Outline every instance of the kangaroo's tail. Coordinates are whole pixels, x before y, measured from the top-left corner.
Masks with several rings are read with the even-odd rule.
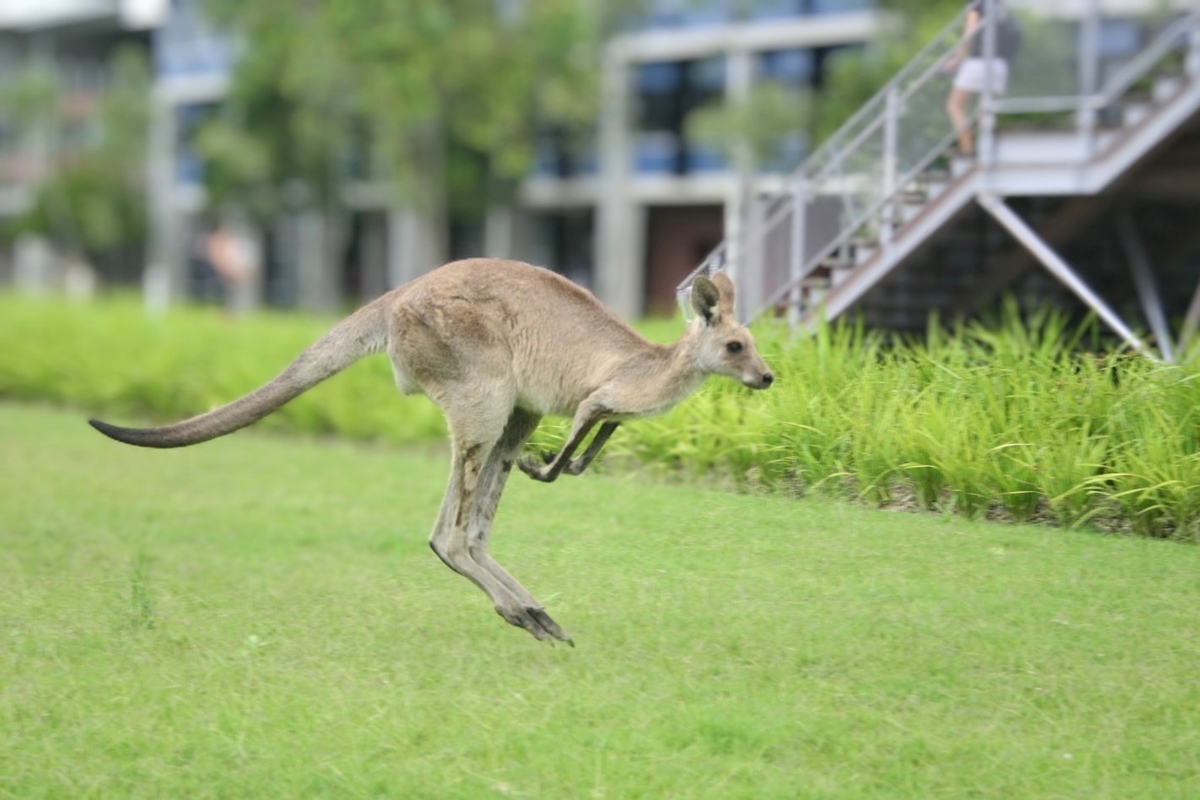
[[[196,444],[222,436],[254,423],[302,393],[366,356],[383,351],[387,340],[387,312],[395,296],[390,293],[369,304],[341,322],[304,352],[277,377],[254,391],[217,409],[171,425],[143,429],[119,427],[94,419],[88,422],[102,433],[118,441],[143,447],[172,448]]]

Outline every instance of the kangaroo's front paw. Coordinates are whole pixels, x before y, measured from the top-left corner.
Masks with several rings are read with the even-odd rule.
[[[549,477],[548,470],[538,460],[531,458],[523,458],[518,461],[518,467],[526,474],[533,479],[544,482],[551,482],[553,478]]]

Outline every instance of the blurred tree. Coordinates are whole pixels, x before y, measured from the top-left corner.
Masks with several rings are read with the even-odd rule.
[[[148,105],[151,77],[146,57],[141,49],[130,47],[115,51],[108,69],[108,85],[95,116],[72,120],[64,115],[63,91],[54,72],[42,65],[33,65],[0,95],[0,105],[15,123],[19,136],[35,141],[45,178],[35,187],[31,208],[12,223],[15,232],[43,235],[62,250],[95,264],[116,253],[140,251],[146,236],[144,160],[147,139]],[[85,134],[67,138],[62,131],[71,126],[83,126]]]
[[[827,72],[820,92],[800,92],[772,83],[758,86],[741,108],[730,107],[722,100],[693,112],[687,122],[689,133],[704,141],[734,152],[740,143],[744,143],[755,164],[768,164],[788,136],[800,132],[811,142],[818,143],[832,133],[875,94],[902,66],[964,7],[966,0],[881,0],[878,7],[888,14],[882,35],[863,48],[846,49],[827,61]]]
[[[881,35],[862,49],[844,51],[829,63],[825,83],[812,118],[814,137],[818,142],[826,138],[868,101],[923,47],[937,35],[966,5],[965,0],[880,0],[880,8],[890,14]]]
[[[540,124],[585,129],[595,115],[600,45],[605,32],[638,5],[630,0],[612,3],[571,0],[293,0],[207,0],[214,19],[242,35],[245,44],[228,104],[200,134],[198,144],[206,162],[206,182],[213,205],[237,204],[265,217],[285,208],[337,209],[346,183],[365,178],[387,182],[403,202],[422,210],[436,226],[450,208],[475,212],[510,193],[532,162],[534,135]]]
[[[688,137],[724,150],[732,159],[736,159],[738,148],[744,144],[751,165],[768,165],[779,160],[788,141],[798,133],[807,131],[811,124],[813,100],[811,91],[799,91],[775,82],[766,82],[754,86],[743,102],[731,104],[719,101],[697,109],[688,116],[686,126]]]

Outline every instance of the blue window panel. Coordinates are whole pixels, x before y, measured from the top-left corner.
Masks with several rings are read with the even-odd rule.
[[[679,149],[679,142],[675,134],[668,132],[641,133],[635,138],[634,149],[635,170],[641,173],[658,174],[674,172]]]
[[[804,14],[804,0],[757,0],[750,8],[746,15],[748,19],[755,20],[786,19]]]
[[[793,84],[810,84],[813,78],[815,61],[813,51],[808,49],[790,49],[764,52],[760,56],[760,73],[764,78],[784,81]]]
[[[689,84],[692,89],[702,92],[720,93],[724,91],[726,79],[726,65],[724,57],[714,57],[691,62],[687,65]]]
[[[644,63],[637,66],[636,73],[636,84],[638,92],[649,94],[660,94],[678,91],[682,81],[682,65],[677,62]]]
[[[732,0],[656,0],[650,4],[645,20],[645,27],[674,27],[681,28],[709,26],[726,23],[732,19],[730,7]]]
[[[685,170],[689,173],[721,171],[728,167],[728,161],[723,152],[716,148],[710,146],[695,144],[690,144],[686,149],[684,154]]]
[[[798,167],[808,155],[809,149],[809,139],[806,133],[796,132],[785,137],[773,156],[765,161],[763,166],[767,171],[780,172],[790,172]]]
[[[711,7],[705,8],[690,8],[684,11],[681,18],[681,27],[701,27],[725,24],[731,21],[731,14],[725,3],[713,3]]]
[[[578,175],[593,175],[597,173],[598,169],[598,156],[596,148],[592,145],[576,155],[574,160],[572,173]]]
[[[202,160],[196,152],[190,148],[186,148],[177,153],[175,164],[175,178],[177,183],[184,185],[198,185],[203,182],[204,172]]]
[[[876,7],[874,0],[811,0],[811,13],[816,14],[842,13],[852,11],[868,10]]]
[[[1141,49],[1141,29],[1135,20],[1102,20],[1099,34],[1099,51],[1102,57],[1123,57],[1135,55]]]
[[[540,136],[535,139],[534,146],[534,155],[533,171],[535,175],[544,176],[553,176],[558,175],[560,159],[557,143],[553,137],[547,136]]]

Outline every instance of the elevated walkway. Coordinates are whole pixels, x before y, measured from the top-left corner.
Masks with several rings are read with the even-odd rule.
[[[982,95],[974,120],[978,133],[978,158],[953,156],[954,133],[943,107],[951,80],[946,67],[964,27],[960,16],[792,175],[783,191],[759,185],[741,236],[722,243],[693,274],[725,269],[734,272],[742,292],[740,313],[748,317],[765,313],[786,314],[796,325],[808,328],[852,310],[872,325],[898,329],[924,328],[932,311],[947,319],[973,314],[1009,290],[1050,300],[1072,298],[1094,310],[1109,328],[1136,349],[1152,352],[1134,329],[1149,329],[1159,354],[1168,361],[1200,322],[1200,294],[1190,298],[1197,276],[1185,274],[1186,260],[1200,244],[1200,29],[1200,5],[1192,2],[1168,12],[1154,2],[1090,0],[1071,16],[1052,16],[1044,6],[1009,2],[1023,26],[1024,42],[1005,97]],[[980,34],[984,52],[994,52],[994,36],[986,22]],[[1185,320],[1180,332],[1169,329],[1172,318]]]

